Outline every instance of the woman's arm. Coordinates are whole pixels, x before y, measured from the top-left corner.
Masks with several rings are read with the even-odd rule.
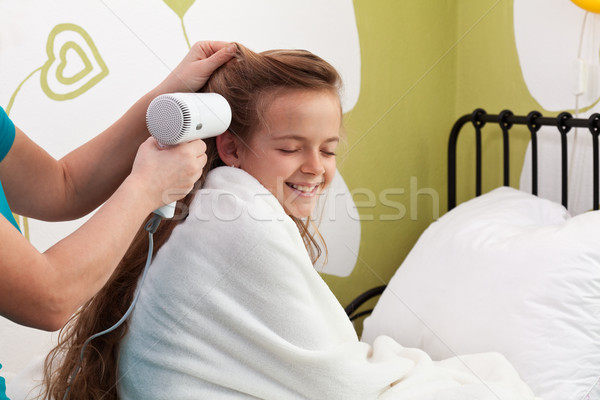
[[[42,254],[36,249],[4,218],[0,218],[0,314],[16,322],[41,329],[54,330],[61,328],[70,316],[105,284],[129,246],[131,241],[147,215],[153,210],[165,204],[181,198],[191,190],[198,179],[206,162],[205,145],[200,139],[161,151],[145,129],[145,109],[155,94],[184,90],[186,79],[191,90],[201,87],[212,71],[232,57],[225,49],[225,43],[204,42],[195,46],[181,63],[157,89],[137,102],[127,114],[96,139],[76,150],[60,161],[56,161],[18,129],[13,146],[0,165],[0,178],[10,205],[21,214],[46,219],[60,219],[80,215],[106,201],[84,225]],[[201,57],[213,54],[207,60]]]
[[[159,150],[154,139],[149,138],[140,148],[131,174],[102,207],[81,227],[42,254],[38,251],[4,218],[0,218],[0,314],[18,323],[46,330],[55,330],[60,328],[82,303],[86,301],[98,291],[108,279],[124,254],[135,234],[148,214],[166,202],[180,198],[191,189],[198,178],[206,161],[205,146],[202,141],[194,141],[166,150]],[[167,191],[176,195],[172,198],[163,199]]]
[[[38,219],[54,221],[73,219],[86,215],[105,201],[118,187],[131,171],[131,166],[138,148],[149,136],[145,122],[145,113],[150,102],[158,95],[171,92],[193,92],[200,89],[214,70],[231,58],[233,54],[225,42],[197,42],[183,60],[160,85],[137,101],[121,118],[101,134],[57,161],[33,142],[18,128],[13,146],[0,165],[0,180],[3,184],[8,202],[16,213]]]

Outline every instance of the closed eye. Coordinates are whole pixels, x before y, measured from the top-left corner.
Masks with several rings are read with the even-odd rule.
[[[290,154],[298,151],[299,150],[291,149],[277,149],[280,151],[287,154]]]

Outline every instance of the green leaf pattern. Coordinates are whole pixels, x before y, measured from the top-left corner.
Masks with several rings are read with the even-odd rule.
[[[163,0],[179,17],[182,20],[185,14],[193,4],[196,0]]]
[[[191,46],[186,30],[184,22],[184,15],[195,2],[195,0],[163,0],[167,6],[173,10],[180,20],[182,29],[188,48],[191,48]]]

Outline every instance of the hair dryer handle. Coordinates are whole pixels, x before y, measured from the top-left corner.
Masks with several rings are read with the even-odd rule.
[[[159,215],[164,218],[173,218],[175,211],[176,205],[176,201],[171,203],[163,206],[155,210],[154,211],[155,214]]]

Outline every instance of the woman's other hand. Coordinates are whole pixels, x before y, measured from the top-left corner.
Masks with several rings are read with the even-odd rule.
[[[237,48],[235,44],[219,41],[200,41],[193,45],[188,53],[178,65],[157,88],[159,92],[164,93],[191,92],[196,92],[201,89],[215,70],[228,61],[235,55]]]

